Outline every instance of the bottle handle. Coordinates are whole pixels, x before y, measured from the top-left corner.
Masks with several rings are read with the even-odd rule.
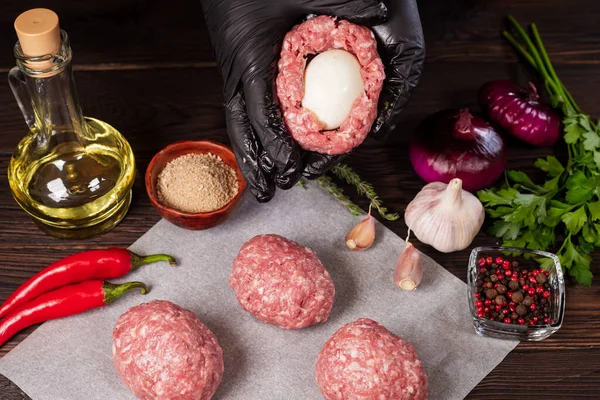
[[[25,120],[25,121],[31,131],[35,126],[35,114],[31,97],[28,92],[24,78],[24,73],[16,66],[10,70],[8,81],[14,96]]]

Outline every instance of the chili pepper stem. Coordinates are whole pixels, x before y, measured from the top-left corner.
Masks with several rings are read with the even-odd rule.
[[[103,282],[102,289],[104,293],[104,301],[106,304],[110,304],[127,292],[140,287],[141,294],[145,295],[148,291],[148,287],[144,283],[135,281],[133,282],[128,282],[118,285],[113,284],[109,282]]]
[[[177,265],[175,258],[169,255],[163,254],[155,254],[151,255],[143,256],[138,255],[130,251],[131,257],[131,271],[135,270],[141,266],[162,261],[168,262],[170,265],[175,266]]]

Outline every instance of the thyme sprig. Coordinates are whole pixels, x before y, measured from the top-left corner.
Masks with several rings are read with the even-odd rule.
[[[355,187],[358,194],[366,197],[370,202],[370,207],[377,209],[380,216],[390,221],[396,221],[401,216],[397,213],[389,213],[388,209],[384,207],[382,202],[376,193],[372,184],[362,180],[359,174],[354,171],[351,167],[345,164],[338,164],[331,169],[331,172],[340,179],[346,182],[346,183]]]
[[[331,177],[324,175],[316,179],[316,181],[319,185],[328,190],[329,194],[333,196],[345,206],[348,208],[353,215],[362,215],[363,213],[360,207],[355,204],[344,194],[343,189],[336,185],[333,181]]]
[[[387,208],[383,206],[383,203],[375,191],[373,185],[361,179],[360,175],[353,170],[352,168],[345,164],[338,164],[331,169],[331,174],[350,185],[354,186],[358,194],[365,197],[370,201],[369,208],[375,208],[382,217],[390,221],[395,221],[401,216],[397,213],[390,213]],[[328,192],[349,209],[350,212],[355,215],[361,215],[365,212],[348,198],[344,193],[342,188],[335,184],[330,176],[324,175],[314,180],[321,186],[329,191]],[[306,181],[300,180],[297,185],[306,189]]]

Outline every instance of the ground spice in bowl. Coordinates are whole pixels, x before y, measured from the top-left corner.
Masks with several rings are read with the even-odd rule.
[[[157,180],[157,195],[160,202],[167,206],[183,212],[193,213],[208,212],[216,210],[227,204],[240,191],[235,171],[218,156],[211,153],[202,154],[187,154],[176,158],[169,162],[159,174]]]

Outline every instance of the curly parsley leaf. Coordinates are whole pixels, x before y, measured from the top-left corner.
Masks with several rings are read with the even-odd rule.
[[[499,206],[501,207],[499,207],[495,209],[490,209],[488,210],[488,214],[493,218],[498,218],[503,217],[509,214],[513,211],[513,207]]]
[[[513,240],[504,240],[503,242],[503,246],[521,248],[525,248],[527,244],[527,232],[530,232],[528,231],[523,235]]]
[[[561,180],[562,175],[559,175],[549,180],[544,183],[543,188],[547,191],[557,191],[559,188],[560,178]]]
[[[600,152],[594,152],[593,156],[593,160],[595,164],[596,168],[600,169]]]
[[[593,243],[587,243],[583,237],[584,236],[578,236],[578,247],[579,249],[583,254],[590,255],[593,253],[595,247]]]
[[[566,183],[567,191],[565,198],[569,204],[574,205],[588,201],[593,197],[595,188],[595,178],[587,178],[584,172],[580,171],[577,171],[568,178]]]
[[[543,221],[546,216],[546,199],[540,196],[529,194],[520,194],[515,197],[514,204],[516,205],[515,210],[509,218],[504,217],[504,219],[513,222],[522,222],[530,228],[535,227],[535,224]]]
[[[509,180],[513,182],[521,184],[525,188],[535,191],[543,191],[543,187],[537,185],[524,173],[520,171],[509,170],[505,172]]]
[[[590,213],[591,219],[592,221],[599,220],[600,220],[600,201],[595,201],[597,202],[587,203],[587,207]]]
[[[564,214],[561,219],[565,224],[567,229],[572,235],[576,235],[579,231],[584,225],[587,221],[587,214],[583,205],[574,211],[570,212]]]
[[[594,244],[595,247],[600,247],[600,224],[594,224],[594,228],[596,232],[597,238],[596,242]]]
[[[550,270],[554,264],[554,260],[551,258],[545,258],[545,257],[537,261],[540,263],[540,267],[546,270]]]
[[[543,222],[545,226],[550,227],[554,227],[558,225],[561,221],[562,217],[566,212],[566,210],[564,209],[559,208],[555,207],[550,207],[547,211],[547,216]]]
[[[493,236],[498,238],[502,238],[505,240],[512,240],[516,239],[518,235],[521,228],[521,224],[516,224],[508,222],[501,220],[496,220],[493,224],[488,230],[489,234]]]
[[[597,168],[596,164],[594,160],[594,153],[596,152],[589,152],[580,155],[577,162],[580,170],[584,170],[584,168],[586,168],[590,170],[594,170]]]
[[[564,240],[565,241],[562,253],[560,255],[562,265],[566,268],[570,269],[574,265],[578,264],[581,265],[585,265],[589,266],[591,260],[590,256],[582,252],[580,252],[572,242],[570,237]]]
[[[538,204],[537,209],[535,213],[536,221],[539,224],[543,223],[543,222],[547,216],[547,210],[546,205],[547,201],[545,197],[542,197]]]
[[[553,156],[547,156],[545,159],[541,158],[537,160],[534,164],[534,166],[546,172],[549,177],[552,178],[560,176],[563,173],[564,169],[563,165]]]
[[[566,186],[568,189],[575,188],[584,184],[587,182],[587,177],[583,171],[575,171],[567,180]]]
[[[592,151],[599,147],[600,147],[600,136],[595,132],[594,132],[588,131],[590,132],[586,132],[582,135],[585,140],[583,141],[583,145],[584,149],[588,151]]]
[[[579,124],[579,125],[583,127],[587,132],[594,131],[591,126],[589,117],[584,115],[579,115],[579,120],[578,118]]]
[[[544,228],[546,229],[541,229],[535,232],[528,230],[525,231],[519,236],[514,239],[505,239],[503,243],[506,246],[523,248],[532,249],[536,249],[547,248],[554,244],[555,239],[554,235],[553,230],[549,228]]]
[[[555,239],[554,230],[547,227],[543,227],[538,229],[535,233],[531,230],[531,236],[526,244],[526,248],[531,249],[546,249],[554,245]]]
[[[510,205],[518,193],[518,191],[512,188],[507,190],[499,190],[495,192],[491,190],[480,190],[477,194],[480,201],[490,207],[501,205]]]
[[[565,132],[564,139],[567,144],[572,144],[577,142],[584,133],[588,131],[582,126],[581,126],[577,117],[568,117],[564,119],[564,128]]]
[[[592,282],[593,276],[588,266],[580,264],[576,264],[570,268],[570,274],[576,278],[577,282],[583,285],[587,286],[591,286]]]
[[[588,223],[583,226],[582,235],[582,236],[585,241],[585,242],[593,244],[597,242],[598,238],[597,232],[594,225],[589,223]]]

